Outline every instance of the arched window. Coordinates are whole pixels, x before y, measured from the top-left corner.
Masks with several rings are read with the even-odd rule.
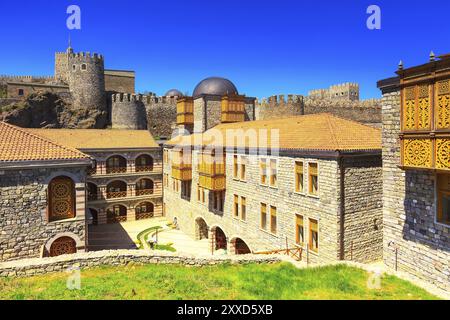
[[[65,177],[57,177],[50,182],[48,192],[48,217],[50,222],[73,218],[76,216],[75,202],[75,185],[72,179]]]
[[[82,64],[81,66],[81,70],[85,71],[86,69],[87,71],[87,65],[86,64]]]
[[[149,172],[153,171],[153,159],[151,156],[147,155],[140,155],[142,156],[137,157],[135,161],[136,172]]]
[[[96,185],[92,183],[87,183],[87,189],[88,199],[89,201],[93,201],[98,200],[98,189]]]
[[[118,198],[122,198],[127,196],[127,185],[125,182],[121,181],[113,181],[107,185],[107,198],[110,199]]]
[[[126,222],[127,220],[127,209],[125,206],[121,205],[116,205],[106,210],[108,211],[107,212],[107,223],[115,223]]]
[[[140,179],[136,184],[136,196],[151,195],[154,193],[154,184],[152,180],[148,179]]]
[[[127,162],[125,158],[121,156],[114,156],[109,158],[106,162],[106,173],[108,174],[121,173],[125,173],[127,170]]]
[[[154,217],[154,207],[153,203],[149,202],[143,202],[136,206],[135,210],[136,212],[136,220],[148,219]]]
[[[76,241],[70,237],[61,237],[54,241],[50,249],[50,257],[54,257],[67,254],[73,254],[77,252],[76,243]]]

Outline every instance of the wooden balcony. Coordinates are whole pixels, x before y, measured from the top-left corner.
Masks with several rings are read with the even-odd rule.
[[[192,168],[191,166],[177,167],[172,166],[172,177],[175,179],[182,181],[191,181],[192,179]]]
[[[153,172],[154,170],[154,166],[136,166],[135,168],[135,172]]]
[[[224,176],[216,176],[200,175],[199,178],[199,186],[206,189],[213,191],[221,191],[226,189],[226,177]]]
[[[106,170],[106,174],[111,174],[126,173],[127,171],[127,167],[107,167]]]
[[[436,135],[432,137],[425,135],[419,135],[415,136],[405,136],[401,137],[401,155],[402,167],[406,169],[426,169],[450,172],[450,135]]]
[[[121,191],[119,192],[109,192],[106,194],[107,198],[108,199],[112,199],[123,198],[127,197],[127,191]]]
[[[177,123],[178,125],[189,124],[193,124],[194,120],[194,112],[193,114],[194,104],[193,99],[189,97],[186,97],[179,100],[178,99],[177,106]]]
[[[140,190],[136,190],[136,196],[138,196],[153,195],[154,193],[154,189],[142,189]]]
[[[245,102],[243,96],[223,96],[221,103],[221,109],[222,113],[221,120],[224,123],[237,122],[241,122],[245,121]]]

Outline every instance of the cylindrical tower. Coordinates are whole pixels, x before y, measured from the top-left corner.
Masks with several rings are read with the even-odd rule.
[[[80,111],[80,114],[85,114],[90,121],[95,121],[94,127],[99,128],[104,128],[107,124],[107,104],[105,87],[104,64],[103,56],[97,54],[83,53],[69,53],[68,69],[68,79],[70,90],[72,96],[74,109]]]
[[[142,130],[147,130],[147,122],[146,109],[143,100],[143,96],[139,95],[129,94],[114,94],[112,98],[112,128],[115,129]]]

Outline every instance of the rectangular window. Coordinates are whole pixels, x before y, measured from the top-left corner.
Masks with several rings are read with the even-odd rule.
[[[438,174],[437,185],[437,194],[438,198],[437,209],[437,222],[445,224],[450,225],[450,174]]]
[[[213,202],[213,207],[215,211],[223,212],[224,202],[224,198],[225,194],[224,191],[217,191],[213,193],[213,198],[214,204]]]
[[[206,203],[205,191],[206,190],[198,185],[197,188],[197,198],[198,202],[202,203]]]
[[[298,161],[296,162],[295,163],[295,191],[299,193],[303,193],[304,191],[304,169],[303,162]]]
[[[261,203],[261,229],[266,230],[267,230],[267,205],[263,203]]]
[[[270,186],[275,187],[277,186],[277,160],[275,159],[271,159],[270,162]]]
[[[241,220],[245,221],[246,219],[246,199],[245,197],[241,197]]]
[[[313,251],[314,252],[318,252],[319,245],[318,221],[313,219],[310,219],[309,222],[309,228],[310,232],[309,239],[309,249]]]
[[[248,160],[248,158],[246,157],[241,157],[241,169],[240,174],[241,174],[240,178],[242,181],[246,181],[246,168]]]
[[[238,156],[236,155],[234,155],[233,160],[233,177],[234,179],[238,179]]]
[[[181,184],[181,196],[185,199],[190,200],[191,196],[191,188],[192,184],[191,181],[182,181]]]
[[[201,202],[201,191],[199,185],[197,185],[197,201],[200,202]]]
[[[263,185],[267,185],[267,159],[261,159],[260,162],[260,177],[261,175],[260,183]]]
[[[168,152],[169,154],[168,150],[164,150],[164,153],[163,158],[164,164],[168,164],[169,160]]]
[[[277,232],[277,208],[272,206],[270,208],[270,218],[271,216],[270,225],[271,233],[276,234]]]
[[[316,163],[310,163],[309,166],[309,194],[313,195],[317,195],[318,193],[318,164]]]
[[[296,215],[296,244],[302,246],[303,246],[304,242],[304,221],[303,216],[299,215]]]
[[[234,212],[234,217],[237,218],[239,217],[239,197],[236,195],[234,195],[234,209],[233,214]]]

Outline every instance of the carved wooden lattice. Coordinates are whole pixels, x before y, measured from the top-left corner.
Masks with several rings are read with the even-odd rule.
[[[74,185],[71,179],[63,177],[61,178],[57,178],[52,181],[50,185],[50,200],[49,217],[51,221],[67,219],[75,217],[75,211],[74,200],[75,194],[74,189]]]
[[[445,169],[450,169],[450,139],[437,139],[436,142],[436,168]]]
[[[444,80],[446,81],[441,81],[437,83],[438,90],[437,107],[436,123],[437,129],[450,129],[450,80]]]
[[[403,153],[404,159],[404,165],[412,167],[431,167],[432,163],[432,154],[431,152],[432,148],[432,144],[431,140],[427,139],[412,139],[408,140],[405,140]]]
[[[75,240],[69,237],[62,237],[58,239],[51,245],[50,254],[50,256],[53,257],[62,255],[67,254],[72,254],[76,253],[77,249],[76,248],[76,244]]]
[[[414,86],[405,88],[405,97],[404,95],[405,103],[404,102],[403,126],[404,130],[408,131],[417,130],[425,130],[431,128],[431,113],[430,92],[429,85],[422,85],[418,86]]]

